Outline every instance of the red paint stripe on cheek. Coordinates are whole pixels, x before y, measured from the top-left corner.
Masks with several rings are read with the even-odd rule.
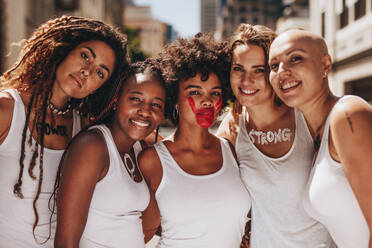
[[[190,96],[189,95],[188,100],[189,104],[191,108],[194,113],[195,115],[197,111],[196,109],[195,104],[195,103],[192,97]]]
[[[222,105],[222,99],[219,99],[219,100],[216,104],[215,106],[216,110],[217,115],[220,110]]]

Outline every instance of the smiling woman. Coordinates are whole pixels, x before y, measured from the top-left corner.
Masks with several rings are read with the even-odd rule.
[[[101,125],[96,125],[81,133],[72,141],[63,158],[60,167],[61,173],[57,183],[58,190],[57,209],[58,214],[55,247],[79,247],[83,248],[102,247],[119,247],[126,243],[135,248],[145,248],[141,223],[141,212],[146,209],[150,197],[148,189],[139,170],[136,162],[138,153],[150,143],[136,142],[146,138],[160,123],[163,117],[166,98],[164,83],[157,64],[154,60],[148,60],[144,62],[132,65],[128,77],[122,79],[122,85],[112,109],[106,117],[100,121]]]
[[[116,88],[120,74],[127,71],[126,49],[127,43],[126,37],[115,29],[99,21],[80,17],[63,16],[49,21],[39,27],[25,44],[17,64],[4,73],[1,78],[0,95],[0,203],[0,244],[6,244],[10,247],[35,247],[42,243],[44,247],[53,247],[53,240],[55,229],[55,215],[50,218],[51,213],[48,207],[48,201],[53,191],[53,185],[60,159],[70,140],[89,120],[100,117],[111,100]]]

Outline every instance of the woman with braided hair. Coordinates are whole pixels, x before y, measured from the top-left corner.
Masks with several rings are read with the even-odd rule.
[[[63,16],[49,21],[39,27],[25,44],[18,62],[1,77],[0,114],[0,178],[0,246],[15,247],[52,247],[55,225],[55,216],[51,216],[48,206],[48,201],[54,189],[54,182],[59,162],[64,150],[71,139],[80,129],[81,125],[87,124],[89,120],[99,119],[111,103],[111,97],[115,92],[120,74],[126,72],[128,68],[126,36],[114,28],[99,21],[80,17]]]

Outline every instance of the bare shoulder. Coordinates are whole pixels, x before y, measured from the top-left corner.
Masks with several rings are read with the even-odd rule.
[[[235,145],[237,134],[239,130],[239,124],[238,120],[234,118],[230,109],[229,111],[223,119],[216,133],[217,136],[221,137],[226,139],[234,145]]]
[[[364,126],[364,125],[368,126],[372,126],[372,107],[365,101],[358,97],[349,97],[340,101],[334,106],[330,119],[330,125],[333,130],[339,126],[343,126],[347,125],[352,133],[356,131],[360,132],[364,131],[359,129],[360,125]]]
[[[68,166],[76,165],[81,168],[84,167],[96,167],[101,168],[105,167],[108,163],[109,159],[107,146],[103,136],[97,129],[90,130],[84,131],[75,136],[71,142],[66,152],[64,160],[64,164]]]
[[[141,152],[138,156],[138,163],[142,173],[149,175],[152,175],[152,173],[156,173],[161,167],[161,162],[159,158],[155,148],[151,146],[141,151]]]
[[[1,115],[0,122],[0,144],[3,142],[7,135],[12,121],[14,105],[14,99],[8,94],[4,92],[0,92],[0,117]]]
[[[152,191],[155,192],[160,184],[162,177],[162,173],[163,173],[160,159],[157,153],[155,148],[153,146],[144,150],[139,154],[138,159],[138,165],[147,183]]]

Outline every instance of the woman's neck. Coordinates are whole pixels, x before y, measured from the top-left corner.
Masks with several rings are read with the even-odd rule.
[[[276,106],[272,101],[268,102],[269,103],[254,106],[250,108],[246,107],[247,113],[248,111],[249,121],[250,123],[254,124],[255,128],[258,129],[264,129],[270,126],[274,123],[290,110],[291,109],[287,106],[283,104],[280,106]]]
[[[208,128],[204,128],[199,126],[193,125],[189,125],[185,123],[179,123],[179,125],[174,135],[174,142],[176,142],[180,144],[185,147],[192,147],[194,151],[194,149],[199,149],[197,148],[203,149],[203,147],[208,146],[209,146],[215,137],[214,135],[209,132]]]
[[[338,98],[334,96],[331,92],[327,92],[327,94],[323,94],[314,99],[310,102],[304,105],[299,107],[299,109],[303,114],[305,118],[309,128],[309,130],[313,138],[318,135],[321,131],[330,112],[337,101]]]

